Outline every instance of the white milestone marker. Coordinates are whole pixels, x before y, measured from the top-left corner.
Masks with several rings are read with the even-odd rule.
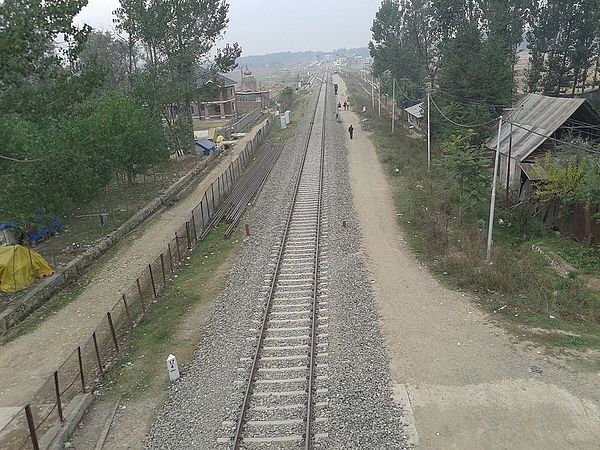
[[[167,359],[167,364],[169,377],[171,382],[175,381],[176,380],[180,377],[180,374],[177,363],[176,358],[174,355],[170,354]]]

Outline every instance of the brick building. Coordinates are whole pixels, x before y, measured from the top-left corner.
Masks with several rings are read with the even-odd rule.
[[[235,86],[237,82],[220,74],[215,74],[204,68],[198,68],[196,72],[197,77],[198,95],[205,97],[192,103],[192,116],[201,120],[212,119],[227,119],[237,116],[236,97]],[[205,89],[208,87],[212,89]]]

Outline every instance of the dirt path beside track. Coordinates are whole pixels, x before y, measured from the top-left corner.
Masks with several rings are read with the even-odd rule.
[[[204,192],[244,148],[246,142],[252,139],[264,122],[257,125],[226,154],[203,180],[187,195],[170,208],[160,211],[134,231],[136,239],[128,239],[117,245],[116,254],[97,269],[92,268],[93,276],[76,299],[44,321],[34,330],[0,347],[0,408],[24,405],[34,393],[73,350],[88,337],[114,303],[118,301],[121,293],[127,290],[147,265],[163,250],[182,224],[189,219],[193,208],[199,203]]]
[[[600,372],[579,372],[575,367],[576,361],[547,356],[544,349],[521,341],[498,326],[464,294],[446,289],[417,261],[405,242],[397,221],[392,192],[370,139],[360,128],[361,119],[352,112],[341,111],[342,125],[346,130],[351,122],[356,129],[354,140],[347,139],[352,191],[357,218],[363,237],[363,251],[372,277],[381,324],[391,365],[391,374],[398,393],[407,393],[409,402],[402,405],[408,412],[412,409],[419,440],[419,448],[447,450],[514,449],[600,449]],[[346,86],[339,77],[334,77],[341,89],[340,98],[347,98]]]

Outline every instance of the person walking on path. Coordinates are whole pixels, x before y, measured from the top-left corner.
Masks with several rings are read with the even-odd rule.
[[[354,133],[354,129],[353,125],[350,125],[348,129],[349,134],[351,141],[353,138]]]
[[[345,100],[343,106],[345,111],[346,110],[348,109],[348,104]]]

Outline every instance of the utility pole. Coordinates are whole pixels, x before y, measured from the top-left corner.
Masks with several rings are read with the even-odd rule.
[[[375,103],[374,92],[375,88],[373,75],[371,72],[371,85],[372,103],[372,109],[374,112],[375,108]]]
[[[486,263],[490,263],[491,258],[492,242],[492,235],[493,231],[494,219],[495,202],[497,181],[499,160],[500,150],[500,146],[501,130],[504,117],[500,116],[498,130],[497,143],[495,155],[494,172],[492,184],[492,189],[490,203],[490,207],[488,227],[487,245],[486,258]]]
[[[508,209],[510,205],[509,197],[510,189],[510,176],[511,168],[512,146],[513,122],[517,119],[516,114],[514,120],[511,113],[510,122],[510,126],[509,145],[507,165],[506,185],[505,202],[505,208]],[[522,107],[516,112],[518,113],[522,108]]]
[[[431,167],[431,121],[430,108],[431,104],[430,99],[430,91],[428,91],[427,94],[427,151],[428,171],[430,171]]]
[[[395,131],[395,77],[393,80],[393,92],[392,111],[392,127],[391,131],[393,135]]]
[[[379,78],[378,80],[378,104],[379,102],[378,113],[379,117],[381,117],[381,84]]]

